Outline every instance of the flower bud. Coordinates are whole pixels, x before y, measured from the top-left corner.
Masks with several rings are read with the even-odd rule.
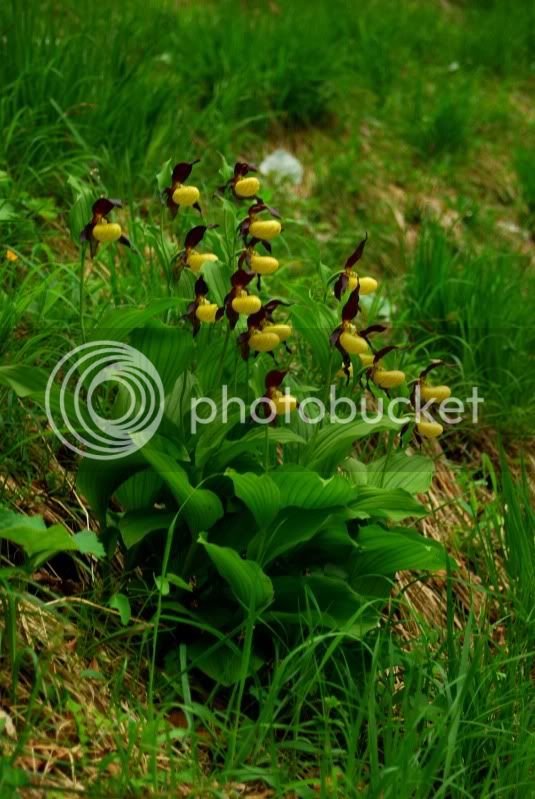
[[[259,331],[252,334],[249,338],[249,344],[252,349],[259,352],[271,352],[280,342],[280,337],[274,333],[263,331]]]
[[[174,192],[172,198],[175,204],[183,206],[192,206],[200,199],[200,193],[198,187],[192,186],[180,185]]]
[[[202,322],[213,323],[216,321],[216,314],[218,307],[216,303],[203,302],[197,307],[195,312],[197,319]]]
[[[263,328],[264,332],[273,333],[279,337],[280,341],[284,341],[290,337],[293,333],[291,325],[287,324],[280,324],[276,323],[274,324],[268,324]]]
[[[358,355],[367,351],[369,347],[365,339],[353,333],[343,332],[341,333],[339,340],[341,346],[347,353]]]
[[[269,256],[260,256],[255,254],[251,256],[251,269],[258,274],[265,275],[273,274],[279,267],[279,263],[276,258]]]
[[[260,298],[254,295],[249,295],[245,292],[239,296],[236,296],[232,301],[232,307],[235,312],[244,315],[249,315],[255,313],[260,309],[262,304]]]
[[[359,284],[359,292],[361,296],[375,292],[378,286],[378,282],[372,277],[361,277],[359,278],[355,275],[350,275],[348,285],[348,289],[350,292],[354,291]]]
[[[109,242],[118,240],[122,234],[122,231],[120,225],[116,223],[109,223],[103,220],[103,221],[95,225],[92,230],[93,238],[100,242]]]
[[[246,198],[251,197],[257,194],[260,188],[260,181],[255,177],[246,177],[237,181],[234,187],[235,193],[240,197]]]
[[[274,238],[280,234],[282,228],[281,223],[277,220],[255,220],[250,224],[249,231],[251,236],[261,240],[269,240]]]
[[[422,421],[417,424],[417,429],[420,435],[425,438],[435,438],[439,436],[443,433],[443,429],[442,425],[437,422],[430,422]]]
[[[435,400],[440,402],[447,399],[451,396],[451,390],[449,386],[444,385],[434,386],[423,384],[421,386],[421,396],[424,401]]]
[[[397,387],[404,382],[405,378],[404,372],[397,370],[390,370],[376,369],[373,375],[374,382],[380,387],[386,389]]]
[[[202,266],[207,262],[214,262],[218,260],[218,258],[215,254],[211,253],[199,253],[194,250],[189,253],[187,260],[187,264],[193,272],[197,273],[201,271]]]

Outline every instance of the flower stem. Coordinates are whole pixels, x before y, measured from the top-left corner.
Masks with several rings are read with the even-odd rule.
[[[82,340],[85,344],[86,339],[84,321],[84,311],[85,289],[84,276],[85,278],[85,244],[82,244],[80,258],[79,281],[79,317]]]
[[[221,384],[224,369],[225,359],[226,354],[230,335],[230,325],[227,324],[227,326],[223,348],[221,356],[221,360],[219,368],[215,385],[216,387]]]

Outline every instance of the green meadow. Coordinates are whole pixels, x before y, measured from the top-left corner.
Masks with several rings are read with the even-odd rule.
[[[534,600],[535,272],[535,7],[527,0],[272,0],[146,0],[105,6],[81,0],[5,0],[0,18],[0,797],[48,797],[285,797],[299,799],[515,799],[535,792]],[[60,395],[69,351],[101,341],[135,347],[134,366],[152,363],[162,388],[161,414],[152,439],[131,432],[126,457],[92,460],[89,450],[112,422],[146,407],[122,382],[99,392],[97,423],[91,417],[92,387]],[[306,423],[300,413],[308,398],[327,403],[331,383],[348,402],[405,400],[409,415],[403,427],[385,419],[372,429],[359,416]],[[425,428],[413,412],[415,388],[468,398],[475,387],[483,399],[477,419]],[[222,385],[247,405],[264,398],[274,417],[271,424],[218,416]],[[295,183],[262,169],[262,161],[281,148],[299,161],[303,176]],[[200,397],[215,413],[192,427]],[[272,272],[262,272],[258,255],[277,259]],[[259,179],[251,195],[239,184],[243,177]],[[254,236],[256,215],[273,226]],[[190,254],[211,254],[198,270]],[[121,204],[95,205],[98,198],[120,198]],[[113,381],[119,355],[107,364]]]

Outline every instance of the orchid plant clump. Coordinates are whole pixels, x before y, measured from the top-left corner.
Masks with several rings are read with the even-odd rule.
[[[407,454],[408,442],[440,435],[441,425],[411,416],[401,426],[385,416],[372,425],[361,417],[342,419],[329,415],[310,421],[301,413],[308,401],[328,395],[332,377],[345,398],[367,395],[391,402],[392,392],[409,391],[412,404],[417,392],[436,403],[449,395],[449,387],[428,384],[428,374],[441,363],[424,364],[411,389],[402,370],[385,362],[403,347],[379,342],[388,329],[384,321],[361,325],[362,298],[377,291],[379,281],[354,269],[363,258],[368,236],[361,240],[341,271],[313,286],[310,278],[293,281],[281,245],[284,224],[252,165],[242,161],[222,169],[223,181],[214,195],[215,221],[209,221],[204,192],[192,181],[198,159],[165,167],[159,177],[162,202],[179,231],[175,247],[162,221],[160,254],[170,296],[121,316],[121,307],[111,312],[91,334],[115,329],[155,364],[165,391],[163,419],[155,435],[128,456],[101,462],[83,458],[77,482],[99,522],[108,557],[120,546],[129,580],[115,588],[134,597],[142,585],[155,593],[172,631],[168,645],[169,664],[175,663],[175,646],[185,642],[194,664],[219,682],[232,684],[240,675],[239,629],[254,618],[258,631],[250,670],[258,670],[271,656],[273,630],[289,638],[304,625],[345,631],[350,638],[361,637],[378,623],[397,570],[443,568],[447,559],[441,547],[400,522],[426,514],[415,495],[426,491],[433,476],[433,461],[421,454]],[[118,224],[106,219],[119,201],[99,199],[81,236],[96,257],[99,243],[129,243]],[[249,401],[261,406],[260,420],[240,406]],[[124,411],[126,400],[119,389],[116,400],[118,416]]]

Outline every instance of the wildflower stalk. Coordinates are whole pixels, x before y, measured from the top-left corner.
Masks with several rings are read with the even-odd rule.
[[[221,384],[223,374],[225,358],[228,346],[230,335],[230,325],[227,325],[221,360],[215,385],[217,386]]]
[[[86,246],[82,243],[80,257],[79,282],[79,316],[82,339],[84,344],[86,340],[84,321],[85,279],[85,252]]]

